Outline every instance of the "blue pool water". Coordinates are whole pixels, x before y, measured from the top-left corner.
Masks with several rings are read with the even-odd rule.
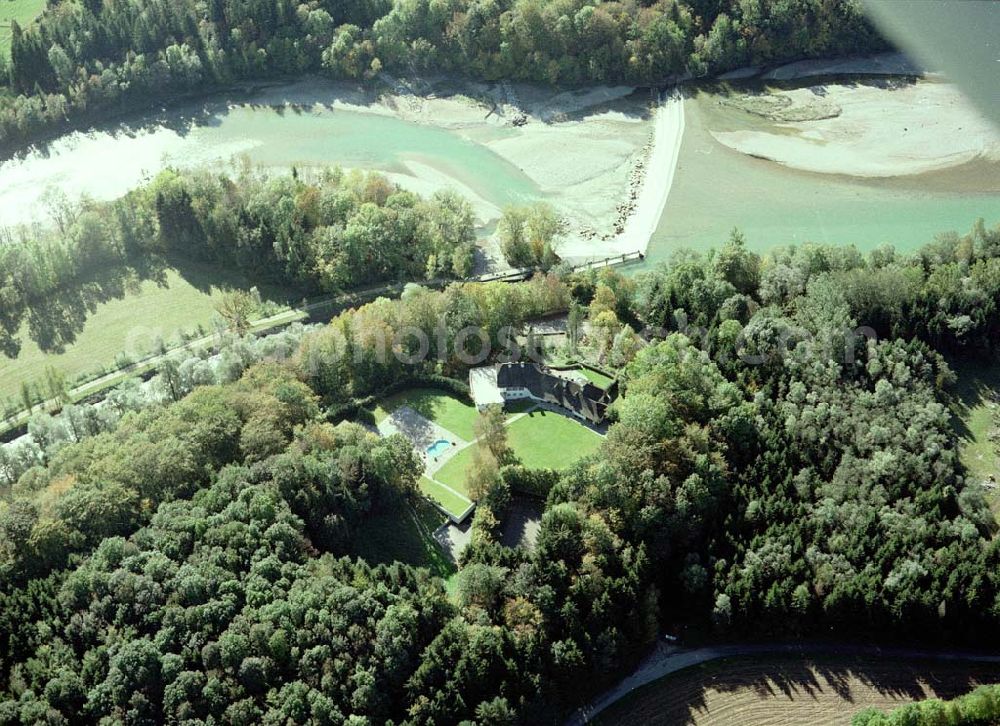
[[[450,448],[451,445],[449,441],[445,440],[437,440],[427,448],[428,455],[432,457],[436,457],[440,455]]]

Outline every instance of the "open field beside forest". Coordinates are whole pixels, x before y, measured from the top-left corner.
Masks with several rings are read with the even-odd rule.
[[[45,352],[31,336],[27,324],[22,327],[20,338],[22,346],[17,358],[2,360],[4,375],[0,381],[0,399],[17,395],[22,381],[41,383],[45,366],[52,366],[63,373],[69,381],[103,367],[111,369],[118,355],[126,351],[134,357],[151,352],[158,338],[166,342],[177,335],[178,331],[194,331],[200,325],[207,329],[214,313],[214,305],[222,293],[218,287],[206,291],[194,286],[174,270],[168,270],[162,283],[145,279],[119,298],[113,298],[95,305],[72,342],[66,344],[61,352]]]
[[[769,656],[738,658],[716,661],[681,671],[644,686],[599,714],[594,722],[601,725],[660,724],[674,726],[764,726],[822,726],[849,725],[854,714],[868,707],[887,709],[929,697],[952,698],[970,691],[978,685],[999,680],[1000,672],[996,665],[856,657],[822,657],[806,660],[798,657]]]
[[[4,375],[0,378],[0,401],[18,397],[22,381],[41,387],[38,392],[46,399],[50,395],[43,387],[45,368],[51,366],[64,375],[68,384],[104,370],[112,371],[123,352],[133,361],[154,352],[161,341],[166,344],[176,343],[181,333],[209,332],[217,303],[227,289],[248,287],[248,283],[241,275],[222,270],[207,270],[196,276],[168,268],[160,280],[145,280],[128,285],[118,294],[93,303],[87,311],[74,311],[78,319],[66,320],[67,311],[56,306],[49,312],[53,320],[43,323],[47,328],[68,330],[69,341],[59,350],[44,350],[34,327],[25,322],[18,337],[21,347],[16,358],[0,358]],[[41,311],[35,314],[40,317],[47,313]]]
[[[42,12],[46,5],[46,0],[0,0],[0,53],[5,57],[9,56],[11,41],[11,21],[17,21],[23,28]]]
[[[0,11],[38,12],[0,52],[0,723],[461,724],[740,726],[1000,726],[1000,134],[975,109],[996,117],[996,3],[868,3],[861,0],[568,0],[295,2],[219,0],[0,0]]]

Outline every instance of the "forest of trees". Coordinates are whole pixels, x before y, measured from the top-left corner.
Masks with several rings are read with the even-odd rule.
[[[538,276],[524,284],[496,283],[453,283],[441,294],[413,284],[398,300],[382,299],[356,310],[349,310],[335,318],[327,328],[305,336],[296,360],[299,375],[332,406],[379,392],[416,369],[426,373],[465,379],[469,361],[484,360],[487,352],[500,353],[512,336],[508,328],[517,329],[525,320],[565,311],[570,303],[569,289],[554,275]],[[426,352],[421,350],[421,339],[415,332],[420,330],[428,345]],[[482,335],[465,336],[464,330],[481,331]]]
[[[278,332],[260,337],[224,332],[214,345],[176,351],[159,363],[153,376],[145,382],[138,377],[127,378],[100,400],[92,402],[64,403],[58,414],[51,414],[42,409],[36,409],[27,422],[27,435],[7,445],[0,445],[0,487],[13,487],[24,473],[39,463],[52,460],[63,447],[95,435],[115,430],[126,414],[178,401],[198,387],[236,382],[251,367],[265,361],[274,362],[287,360],[297,353],[302,337],[313,327],[295,323]]]
[[[473,270],[474,216],[468,202],[452,191],[442,190],[426,200],[403,190],[376,173],[325,171],[311,182],[296,175],[263,176],[245,168],[233,177],[202,171],[164,171],[151,182],[112,202],[52,200],[50,228],[24,228],[0,243],[0,351],[14,358],[20,349],[19,330],[27,318],[30,336],[45,350],[57,349],[73,339],[93,303],[121,295],[135,279],[157,279],[169,263],[185,269],[208,263],[240,272],[256,284],[270,283],[292,293],[338,292],[372,283],[409,279],[465,277]]]
[[[866,20],[859,0],[642,0],[638,2],[595,2],[587,0],[319,0],[299,3],[282,0],[120,0],[54,0],[38,21],[24,29],[14,23],[11,60],[0,71],[8,86],[0,89],[0,148],[12,146],[51,130],[127,108],[135,103],[214,86],[244,78],[323,72],[337,78],[372,80],[384,69],[395,73],[450,72],[488,80],[517,80],[565,84],[603,83],[660,84],[683,74],[701,76],[755,63],[883,50],[887,45]]]
[[[512,206],[504,210],[497,226],[497,236],[504,259],[512,268],[532,268],[548,270],[560,261],[557,253],[560,222],[556,212],[552,206],[547,203],[537,203],[526,207]]]
[[[948,406],[953,377],[942,355],[985,355],[995,326],[999,230],[977,223],[967,236],[946,236],[912,256],[813,245],[758,256],[737,235],[711,255],[686,254],[633,280],[614,273],[550,274],[522,284],[454,284],[441,293],[411,285],[399,300],[378,300],[305,335],[287,360],[257,363],[232,383],[198,385],[187,397],[126,413],[108,429],[40,451],[0,504],[1,723],[182,720],[245,722],[537,723],[555,721],[649,646],[663,623],[687,623],[724,637],[774,634],[976,645],[994,644],[1000,623],[1000,548],[982,486],[966,476]],[[652,324],[661,330],[626,356],[621,397],[601,452],[559,475],[508,465],[481,478],[482,496],[452,596],[425,570],[351,560],[351,542],[374,514],[414,494],[421,464],[401,438],[379,439],[354,424],[328,422],[331,408],[384,389],[404,375],[463,377],[461,328],[476,324],[502,340],[504,327],[577,305],[610,329]],[[513,485],[549,492],[535,549],[504,547],[496,534]],[[412,339],[398,334],[413,328],[435,333],[427,360],[408,361]],[[884,279],[908,279],[911,286],[887,300]],[[883,339],[848,334],[866,321]],[[400,355],[376,355],[385,339]]]

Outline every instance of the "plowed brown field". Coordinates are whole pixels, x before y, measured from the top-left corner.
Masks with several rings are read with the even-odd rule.
[[[853,715],[866,707],[893,708],[909,702],[932,697],[949,698],[968,692],[980,684],[1000,682],[1000,668],[995,664],[975,664],[935,661],[907,661],[895,659],[831,657],[806,660],[788,657],[757,657],[721,660],[672,674],[648,685],[610,707],[597,717],[596,723],[609,725],[650,724],[705,726],[818,726],[849,725]]]

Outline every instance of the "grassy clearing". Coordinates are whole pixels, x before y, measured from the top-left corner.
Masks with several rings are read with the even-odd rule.
[[[5,57],[9,57],[11,40],[11,21],[16,20],[23,28],[30,24],[46,8],[46,0],[0,0],[0,52]]]
[[[537,410],[522,417],[508,427],[508,439],[510,446],[525,466],[532,468],[566,469],[583,456],[596,452],[603,438],[570,417],[544,410]]]
[[[3,361],[4,374],[0,383],[0,397],[15,395],[19,390],[21,381],[42,381],[44,368],[50,365],[63,372],[69,381],[103,367],[112,368],[117,355],[127,350],[135,356],[152,351],[158,336],[167,342],[181,330],[191,331],[201,325],[207,328],[214,312],[214,305],[221,293],[218,287],[206,292],[191,285],[175,271],[169,270],[162,285],[148,280],[139,284],[138,289],[119,299],[113,299],[99,305],[89,316],[74,341],[58,353],[45,352],[30,338],[26,327],[21,330],[22,349],[16,359]]]
[[[474,445],[464,449],[454,456],[440,469],[434,475],[436,480],[443,483],[468,497],[468,492],[466,484],[466,473],[471,465]]]
[[[773,656],[716,661],[681,671],[644,686],[598,715],[594,722],[601,725],[658,724],[705,726],[741,725],[796,726],[803,724],[817,726],[848,725],[855,713],[868,707],[891,708],[929,697],[952,698],[967,692],[984,682],[995,682],[998,677],[996,665],[954,662],[836,657],[809,659]]]
[[[138,283],[121,297],[98,303],[87,315],[74,339],[59,352],[46,352],[30,337],[27,323],[21,330],[22,347],[16,359],[0,358],[0,400],[18,396],[22,381],[41,386],[46,366],[51,366],[62,372],[71,386],[78,378],[118,367],[115,360],[125,351],[135,361],[155,351],[158,339],[169,345],[177,342],[182,332],[195,333],[200,325],[206,333],[210,330],[216,304],[227,289],[249,287],[250,283],[243,277],[223,270],[207,270],[192,282],[192,275],[168,268],[161,281],[146,280]]]
[[[992,477],[1000,482],[1000,445],[990,439],[990,434],[997,429],[996,417],[1000,407],[1000,364],[959,361],[949,361],[958,378],[957,392],[958,402],[955,408],[956,422],[961,443],[960,456],[974,481],[989,481]],[[1000,513],[1000,492],[990,491],[991,505],[995,514]]]
[[[444,516],[428,502],[416,501],[412,506],[408,504],[366,519],[353,542],[353,553],[372,564],[400,562],[416,566],[428,567],[435,575],[448,579],[456,570],[431,535],[435,529],[446,521]]]
[[[457,517],[467,510],[472,501],[466,497],[459,496],[438,482],[422,476],[419,483],[421,492],[438,502],[448,511]],[[464,481],[461,487],[445,482],[458,491],[465,493]]]
[[[428,419],[468,441],[475,439],[474,426],[478,414],[474,406],[440,390],[425,388],[416,388],[394,394],[380,403],[375,410],[376,422],[380,423],[399,407],[406,405]]]
[[[453,603],[458,604],[459,602],[458,580],[457,575],[457,569],[454,574],[453,574],[445,580],[445,589],[449,599]]]

